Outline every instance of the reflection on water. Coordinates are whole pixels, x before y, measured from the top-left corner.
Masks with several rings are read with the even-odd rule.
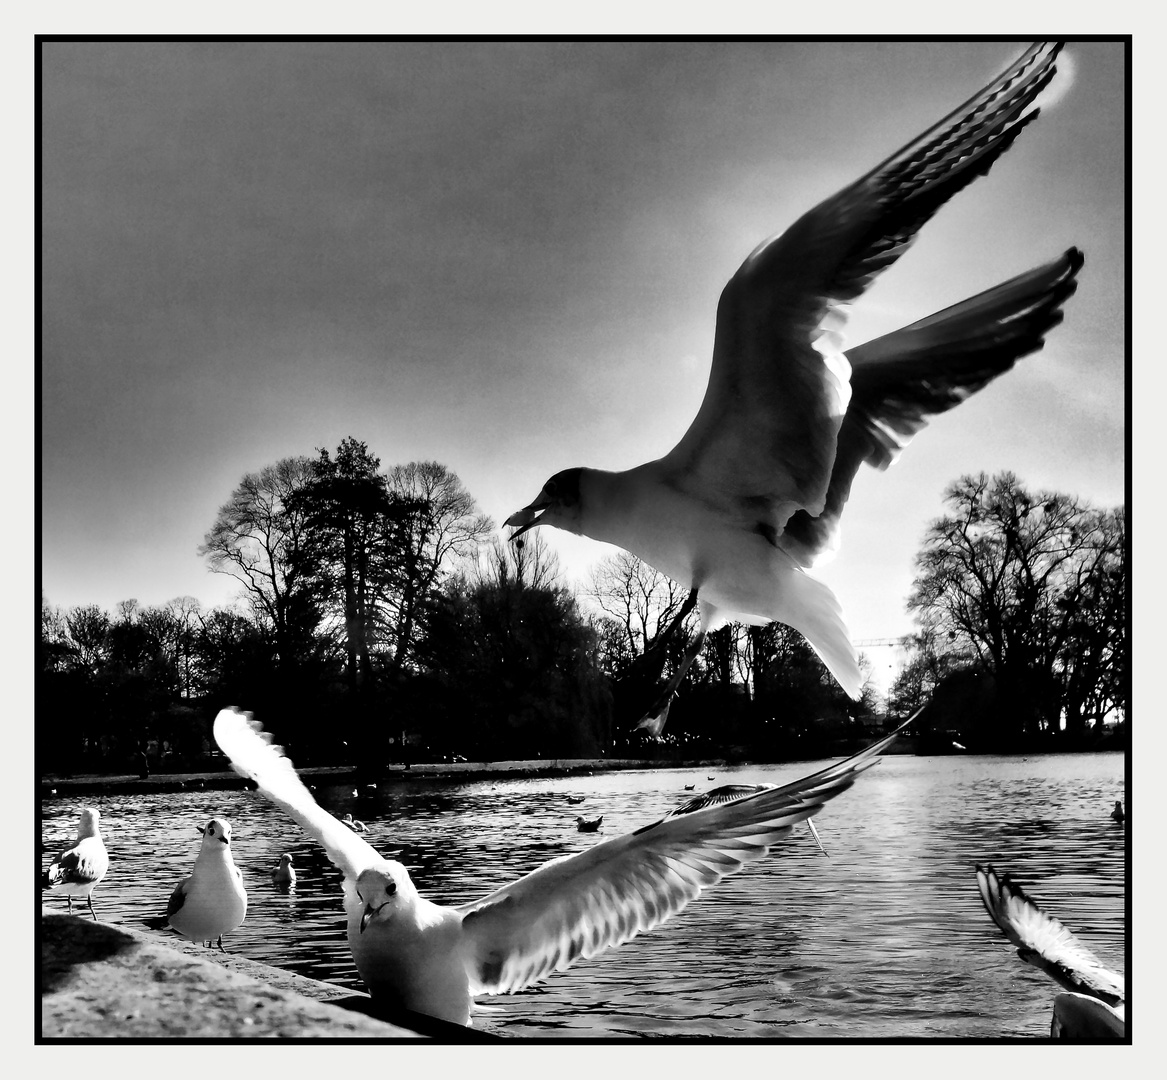
[[[1125,829],[1108,818],[1115,799],[1125,800],[1121,753],[1000,758],[888,756],[816,818],[829,859],[820,855],[806,827],[800,827],[765,860],[720,883],[663,926],[511,997],[484,998],[475,1025],[508,1036],[694,1037],[1046,1037],[1056,984],[1022,963],[984,912],[977,893],[973,864],[988,861],[1009,872],[1109,965],[1124,971]],[[442,784],[413,779],[354,796],[351,785],[319,788],[316,799],[338,817],[350,811],[370,827],[366,837],[382,854],[402,861],[427,897],[447,905],[472,901],[549,860],[654,821],[687,797],[683,786],[786,781],[813,771],[814,763],[729,768],[707,781],[707,770],[647,770],[558,779]],[[224,940],[227,948],[246,957],[352,987],[361,986],[346,944],[339,874],[316,844],[257,792],[192,792],[183,794],[49,799],[43,805],[45,842],[71,840],[80,806],[97,805],[111,859],[110,872],[93,896],[100,919],[141,928],[141,919],[163,912],[174,884],[191,870],[206,818],[222,814],[232,822],[234,855],[250,892],[246,922]],[[292,854],[299,881],[290,894],[275,889],[268,874],[284,851]],[[575,814],[605,815],[601,834],[577,833]]]

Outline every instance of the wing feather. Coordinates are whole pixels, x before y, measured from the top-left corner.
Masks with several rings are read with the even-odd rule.
[[[331,861],[341,870],[347,881],[354,881],[363,869],[383,864],[384,860],[370,844],[318,805],[295,771],[291,762],[251,713],[229,708],[219,712],[212,727],[215,740],[237,773],[253,780],[267,797],[282,808],[322,845]]]
[[[99,882],[104,876],[108,867],[108,856],[101,840],[96,837],[87,837],[78,842],[72,847],[62,852],[51,864],[46,874],[47,883],[52,887],[59,885],[83,885]]]
[[[824,510],[816,517],[801,509],[786,524],[783,545],[805,567],[837,549],[839,521],[857,471],[864,462],[884,471],[930,418],[951,409],[1009,369],[1018,360],[1044,347],[1044,335],[1063,320],[1062,307],[1077,289],[1077,275],[1084,263],[1083,253],[1072,247],[1057,259],[901,329],[860,345],[846,353],[852,367],[850,404],[840,430]]]
[[[1054,75],[1059,43],[1039,43],[957,110],[855,182],[815,207],[779,236],[763,243],[748,257],[724,289],[718,307],[713,363],[705,398],[689,430],[662,462],[673,483],[684,490],[719,493],[726,509],[741,504],[777,532],[799,508],[816,517],[824,511],[840,427],[850,399],[850,366],[841,345],[847,304],[911,245],[918,231],[947,200],[990,167],[1038,112],[1024,112]]]
[[[473,994],[512,992],[582,957],[586,958],[660,924],[721,878],[764,856],[774,843],[852,785],[904,727],[895,732],[852,757],[789,784],[763,787],[741,798],[666,817],[632,833],[600,843],[583,852],[554,859],[524,877],[477,902],[461,906],[466,964]]]
[[[1022,959],[1046,973],[1067,990],[1088,995],[1112,1005],[1121,1004],[1125,998],[1124,978],[1110,969],[1057,919],[1045,913],[1007,874],[999,876],[991,865],[977,865],[976,870],[977,884],[983,904],[993,921],[1017,948]]]
[[[168,919],[180,911],[185,902],[187,888],[192,878],[188,877],[179,882],[173,891],[169,899],[166,911],[166,918]]]

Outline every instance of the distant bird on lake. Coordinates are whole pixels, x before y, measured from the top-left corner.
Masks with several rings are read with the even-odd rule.
[[[778,620],[801,632],[848,695],[859,698],[864,680],[839,602],[827,585],[803,572],[832,556],[839,543],[841,515],[861,464],[885,470],[932,417],[954,407],[1041,346],[1075,287],[1084,256],[1072,247],[1054,260],[899,330],[844,351],[843,329],[850,304],[912,244],[918,232],[951,197],[989,170],[1039,112],[1026,110],[1053,78],[1060,43],[1039,43],[945,119],[752,251],[728,283],[718,302],[710,379],[700,409],[680,442],[664,456],[621,472],[576,466],[553,474],[532,502],[506,519],[513,540],[544,524],[619,546],[698,595],[701,626],[672,677],[645,714],[657,718],[700,650],[705,634],[732,620],[759,625]],[[976,246],[990,244],[986,234],[971,238]]]
[[[1117,822],[1123,822],[1126,816],[1121,801],[1115,801],[1114,808],[1109,816]]]
[[[291,854],[285,853],[281,855],[279,864],[271,872],[272,881],[278,888],[293,888],[297,879]]]
[[[42,886],[66,895],[70,915],[73,897],[85,899],[93,919],[97,921],[92,902],[92,891],[108,872],[109,858],[100,831],[100,812],[92,807],[81,810],[76,838],[72,845],[62,850],[52,861],[42,879]]]
[[[584,796],[567,795],[566,800],[569,804],[580,804],[584,802]]]
[[[203,839],[191,875],[179,882],[171,896],[164,916],[147,920],[147,925],[155,929],[169,927],[192,941],[200,941],[209,947],[216,941],[223,952],[222,935],[235,929],[243,923],[247,909],[247,897],[240,871],[234,863],[230,850],[231,826],[225,818],[215,817],[199,830]]]
[[[586,819],[581,816],[576,817],[577,830],[581,832],[595,832],[599,830],[603,819],[603,814],[593,819]]]
[[[1091,952],[1059,921],[1043,912],[1007,874],[999,876],[992,865],[976,866],[977,883],[982,901],[991,918],[1017,949],[1022,960],[1043,971],[1069,992],[1055,997],[1051,1027],[1051,1039],[1125,1039],[1125,988],[1122,976],[1111,970]]]
[[[695,789],[696,784],[689,784],[684,786],[684,790],[691,791]]]
[[[353,818],[352,813],[346,813],[340,822],[355,832],[362,833],[367,832],[367,826],[361,821]]]
[[[342,873],[349,942],[357,968],[375,1000],[461,1024],[469,1023],[473,996],[513,992],[660,924],[726,875],[761,858],[798,823],[818,813],[826,803],[848,789],[895,737],[895,732],[860,753],[792,783],[719,805],[668,817],[624,835],[596,843],[584,851],[552,859],[539,868],[475,902],[453,907],[437,905],[420,896],[404,865],[384,857],[316,803],[281,750],[250,714],[227,708],[214,721],[214,738],[237,772],[255,778],[261,791],[316,839]]]

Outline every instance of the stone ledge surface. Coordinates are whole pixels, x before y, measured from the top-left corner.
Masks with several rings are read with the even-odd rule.
[[[423,1037],[415,1031],[353,1011],[368,1008],[365,996],[225,953],[212,954],[200,946],[177,939],[174,947],[133,929],[95,922],[87,917],[42,913],[40,951],[40,1040],[128,1038],[137,1040],[270,1038],[409,1039]]]

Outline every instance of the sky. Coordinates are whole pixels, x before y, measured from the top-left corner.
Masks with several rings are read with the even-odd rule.
[[[52,606],[158,604],[188,594],[210,608],[238,595],[235,579],[211,573],[196,549],[246,472],[356,436],[384,465],[435,459],[453,470],[495,524],[532,500],[549,474],[577,464],[619,470],[667,453],[694,418],[708,377],[718,293],[748,252],[962,103],[1021,53],[1028,42],[650,42],[646,43],[145,43],[46,43],[42,69],[40,456],[42,595]],[[1121,44],[1072,41],[1059,62],[1058,95],[1002,159],[926,224],[913,248],[855,304],[846,334],[851,345],[904,325],[1079,246],[1087,256],[1077,292],[1043,350],[922,431],[889,472],[861,471],[844,515],[841,552],[819,575],[835,590],[857,642],[905,635],[914,557],[950,483],[964,473],[1014,471],[1027,488],[1066,491],[1102,507],[1125,502],[1124,332],[1125,62]],[[612,548],[544,528],[572,584]],[[867,651],[886,678],[891,650]]]

